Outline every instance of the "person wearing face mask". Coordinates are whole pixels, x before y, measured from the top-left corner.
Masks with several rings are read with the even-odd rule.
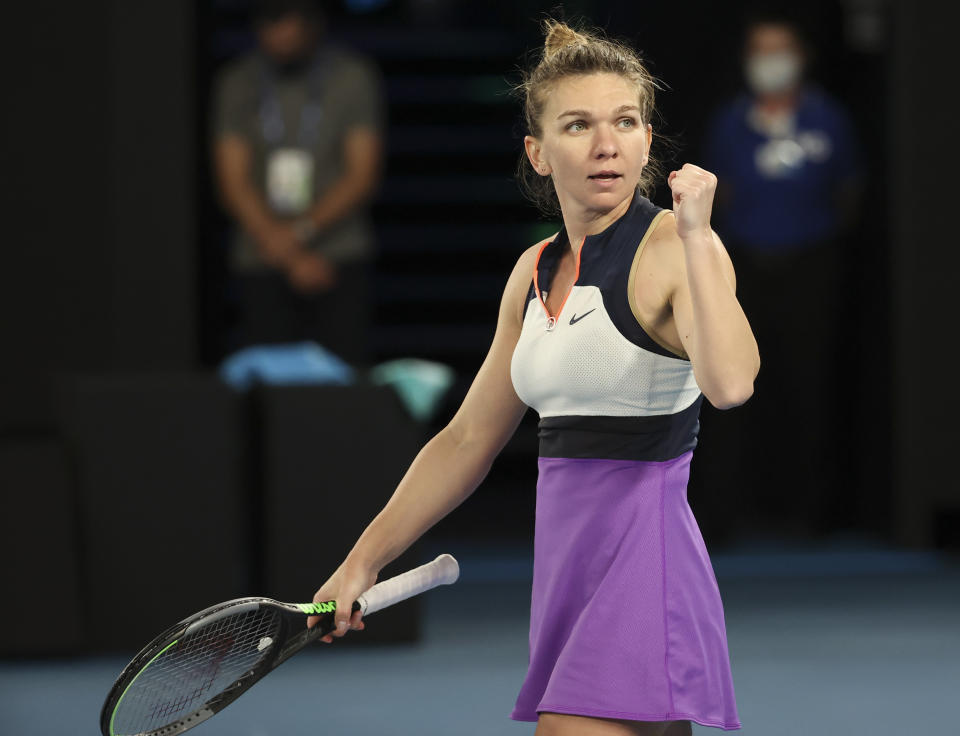
[[[833,530],[842,486],[837,480],[840,435],[833,427],[842,405],[837,383],[839,337],[835,326],[844,322],[839,310],[840,278],[845,238],[856,216],[859,168],[855,136],[844,109],[824,91],[804,78],[811,54],[797,25],[785,17],[767,16],[753,19],[746,27],[743,63],[747,91],[718,111],[709,124],[704,162],[718,176],[717,230],[724,239],[741,275],[739,295],[764,351],[764,364],[757,381],[757,400],[735,417],[720,417],[705,411],[704,426],[717,422],[716,445],[701,449],[719,464],[729,463],[730,492],[741,495],[758,519],[728,519],[717,527],[732,532],[738,520],[747,526],[768,526],[773,518],[787,521],[787,532],[822,534]]]
[[[369,265],[374,245],[366,208],[379,180],[382,152],[383,105],[379,75],[369,61],[332,43],[325,30],[325,16],[315,0],[259,0],[254,9],[258,49],[226,66],[217,77],[213,110],[214,164],[218,191],[223,205],[236,224],[230,263],[240,287],[240,341],[243,345],[313,340],[349,361],[360,362],[366,358],[369,315]]]

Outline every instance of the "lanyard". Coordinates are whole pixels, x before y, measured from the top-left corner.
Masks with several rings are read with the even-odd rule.
[[[300,148],[311,150],[317,141],[319,128],[324,116],[323,106],[321,100],[325,80],[329,67],[329,56],[323,49],[315,54],[307,73],[307,99],[300,111],[297,139],[297,143]],[[277,80],[266,59],[261,59],[261,97],[259,113],[263,137],[270,147],[276,147],[283,143],[286,135],[286,127],[277,89]]]

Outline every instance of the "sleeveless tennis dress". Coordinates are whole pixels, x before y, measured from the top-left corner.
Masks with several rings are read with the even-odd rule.
[[[512,357],[511,376],[517,395],[540,414],[534,574],[531,607],[529,669],[511,716],[513,720],[536,721],[540,711],[646,721],[689,720],[727,730],[740,729],[729,660],[722,603],[707,550],[686,498],[690,464],[697,437],[702,397],[689,360],[654,341],[641,326],[631,298],[642,249],[664,211],[637,194],[626,214],[601,233],[586,238],[579,252],[577,279],[554,320],[543,305],[554,267],[569,244],[564,230],[540,247],[519,340]]]

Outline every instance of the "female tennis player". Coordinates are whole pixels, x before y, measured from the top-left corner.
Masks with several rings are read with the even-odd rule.
[[[691,735],[691,721],[727,730],[739,728],[720,594],[700,531],[685,496],[702,397],[723,410],[747,401],[760,365],[757,343],[736,297],[733,265],[709,223],[716,177],[691,163],[668,175],[673,211],[657,208],[645,196],[656,175],[650,156],[655,83],[631,48],[548,20],[543,58],[523,82],[527,134],[521,175],[542,205],[558,207],[564,227],[554,236],[522,253],[505,287],[493,344],[463,403],[451,422],[421,450],[391,498],[313,599],[337,601],[337,636],[364,625],[349,604],[374,582],[379,571],[475,490],[529,405],[538,411],[540,444],[528,671],[511,718],[538,722],[536,736]]]

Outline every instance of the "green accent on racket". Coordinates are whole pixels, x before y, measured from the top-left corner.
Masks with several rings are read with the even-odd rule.
[[[148,668],[152,663],[169,649],[178,643],[179,640],[175,639],[163,649],[156,654],[137,674],[126,687],[118,700],[110,721],[110,735],[115,736],[114,723],[117,710],[122,702],[127,693],[141,673]]]
[[[295,604],[304,614],[311,615],[319,615],[336,612],[336,601],[327,601],[325,602]]]
[[[217,604],[186,618],[158,635],[124,668],[104,702],[100,719],[101,736],[176,736],[215,715],[249,689],[257,681],[312,642],[333,631],[336,602],[285,603],[262,597],[247,597]],[[459,573],[456,561],[450,555],[441,555],[434,561],[377,584],[359,596],[350,609],[368,615],[439,585],[454,583]],[[321,616],[319,625],[307,629],[304,614]]]

